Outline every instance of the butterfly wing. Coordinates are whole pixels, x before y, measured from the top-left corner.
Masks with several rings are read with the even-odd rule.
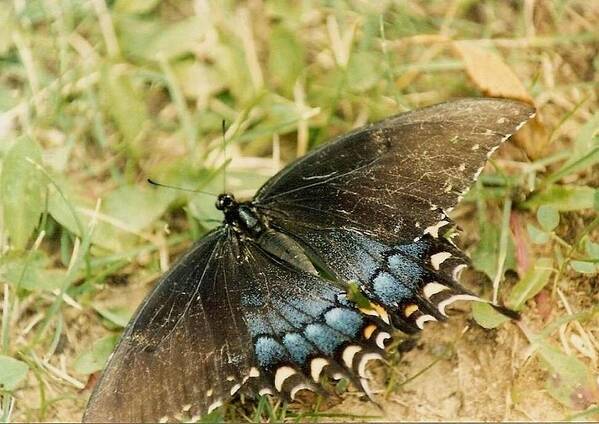
[[[303,270],[272,254],[253,242],[242,243],[232,249],[242,263],[239,276],[242,281],[251,281],[241,300],[243,307],[242,315],[252,339],[256,362],[255,366],[261,376],[249,381],[254,393],[270,393],[287,399],[293,397],[300,389],[323,390],[319,383],[322,374],[336,379],[347,376],[361,391],[368,392],[364,366],[367,361],[382,357],[385,339],[389,338],[390,327],[378,317],[364,316],[347,297],[343,287],[316,274]]]
[[[125,331],[90,399],[84,418],[85,422],[131,422],[156,421],[165,416],[205,413],[211,406],[218,406],[225,399],[241,376],[249,372],[253,355],[250,348],[250,338],[237,308],[239,294],[236,283],[228,280],[228,267],[234,266],[224,252],[227,241],[225,230],[221,228],[206,236],[174,265],[143,303]],[[213,393],[207,393],[209,381]]]
[[[84,418],[84,422],[155,422],[163,418],[170,421],[205,415],[241,391],[251,395],[269,393],[290,399],[301,389],[322,390],[318,383],[320,375],[346,376],[367,392],[363,369],[366,361],[381,357],[384,339],[389,337],[387,325],[375,317],[363,317],[346,298],[343,290],[317,275],[300,269],[273,255],[251,240],[238,238],[232,231],[220,229],[204,238],[169,271],[143,304],[126,330],[91,397]],[[368,337],[362,332],[369,326]]]
[[[489,155],[534,114],[534,109],[528,104],[511,100],[490,99],[466,99],[448,102],[402,114],[344,135],[301,158],[277,174],[261,188],[253,202],[278,225],[284,227],[286,222],[297,222],[313,227],[344,228],[356,230],[387,242],[409,242],[425,233],[436,234],[439,222],[443,220],[443,212],[453,208],[478,175]]]
[[[271,227],[291,236],[301,244],[317,264],[340,281],[357,281],[368,299],[383,307],[395,326],[406,332],[417,332],[425,322],[446,319],[445,307],[458,299],[476,299],[456,281],[460,271],[469,263],[467,257],[448,241],[438,236],[451,221],[444,213],[454,207],[476,178],[492,152],[534,114],[534,108],[518,101],[499,99],[465,99],[445,103],[403,114],[363,128],[328,143],[275,175],[258,193],[255,200],[256,205],[268,218]]]
[[[362,293],[372,302],[380,307],[369,310],[362,310],[366,314],[373,314],[406,333],[414,333],[422,329],[425,322],[445,320],[447,316],[445,308],[457,300],[478,299],[474,295],[460,285],[458,280],[461,270],[470,263],[468,258],[458,249],[447,240],[426,235],[410,243],[396,244],[388,244],[357,231],[340,228],[317,228],[291,222],[286,228],[324,270],[338,281],[353,282],[358,283]]]

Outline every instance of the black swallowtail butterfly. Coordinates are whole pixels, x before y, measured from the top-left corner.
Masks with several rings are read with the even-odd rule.
[[[414,334],[428,321],[446,320],[446,307],[455,301],[479,299],[458,283],[458,273],[468,265],[468,258],[442,235],[453,225],[447,214],[467,191],[480,172],[490,154],[534,114],[532,106],[512,100],[483,98],[452,101],[405,113],[345,134],[293,162],[269,180],[250,201],[239,202],[230,194],[220,195],[215,206],[224,212],[224,224],[209,233],[175,264],[139,308],[120,341],[91,397],[83,420],[90,422],[115,422],[171,420],[182,415],[203,416],[242,391],[251,394],[271,394],[290,399],[301,389],[321,390],[320,377],[347,378],[359,389],[370,396],[365,369],[367,361],[381,357],[394,329]],[[346,292],[353,281],[370,304],[353,303]]]

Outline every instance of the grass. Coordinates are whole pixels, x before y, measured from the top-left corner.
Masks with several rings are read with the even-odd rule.
[[[0,10],[0,272],[2,319],[0,343],[0,421],[79,420],[95,376],[137,304],[172,259],[221,219],[206,195],[148,187],[146,179],[215,193],[222,191],[225,166],[227,190],[248,197],[282,165],[328,139],[364,123],[453,97],[482,95],[498,89],[492,73],[478,80],[463,55],[457,53],[451,40],[464,40],[506,64],[540,112],[542,123],[499,151],[488,170],[453,215],[464,229],[462,238],[478,269],[494,282],[474,288],[490,297],[496,296],[523,314],[519,324],[507,323],[483,305],[473,306],[473,323],[462,314],[445,327],[429,327],[412,352],[393,354],[393,370],[374,369],[379,388],[386,386],[385,419],[598,419],[598,360],[599,175],[597,30],[599,11],[596,3],[579,0],[410,2],[253,2],[101,0],[32,0],[7,2]],[[341,407],[326,402],[289,407],[262,399],[259,403],[224,408],[207,419],[236,418],[277,421],[329,420],[379,416],[380,412],[346,395]],[[451,407],[455,393],[437,403],[438,384],[453,387],[465,406]],[[486,356],[505,359],[506,369],[496,369]],[[223,151],[221,120],[228,123]],[[403,386],[397,375],[416,376]],[[503,387],[485,399],[486,388]]]

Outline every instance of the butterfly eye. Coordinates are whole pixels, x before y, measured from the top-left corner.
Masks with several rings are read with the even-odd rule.
[[[215,205],[218,210],[224,210],[234,205],[235,201],[234,197],[231,194],[225,193],[218,195],[218,197]]]

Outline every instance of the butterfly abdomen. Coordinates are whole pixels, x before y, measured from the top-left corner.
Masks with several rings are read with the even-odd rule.
[[[280,258],[304,271],[314,274],[317,273],[312,263],[300,245],[290,237],[280,232],[269,229],[262,232],[256,241],[261,248],[273,255]]]

